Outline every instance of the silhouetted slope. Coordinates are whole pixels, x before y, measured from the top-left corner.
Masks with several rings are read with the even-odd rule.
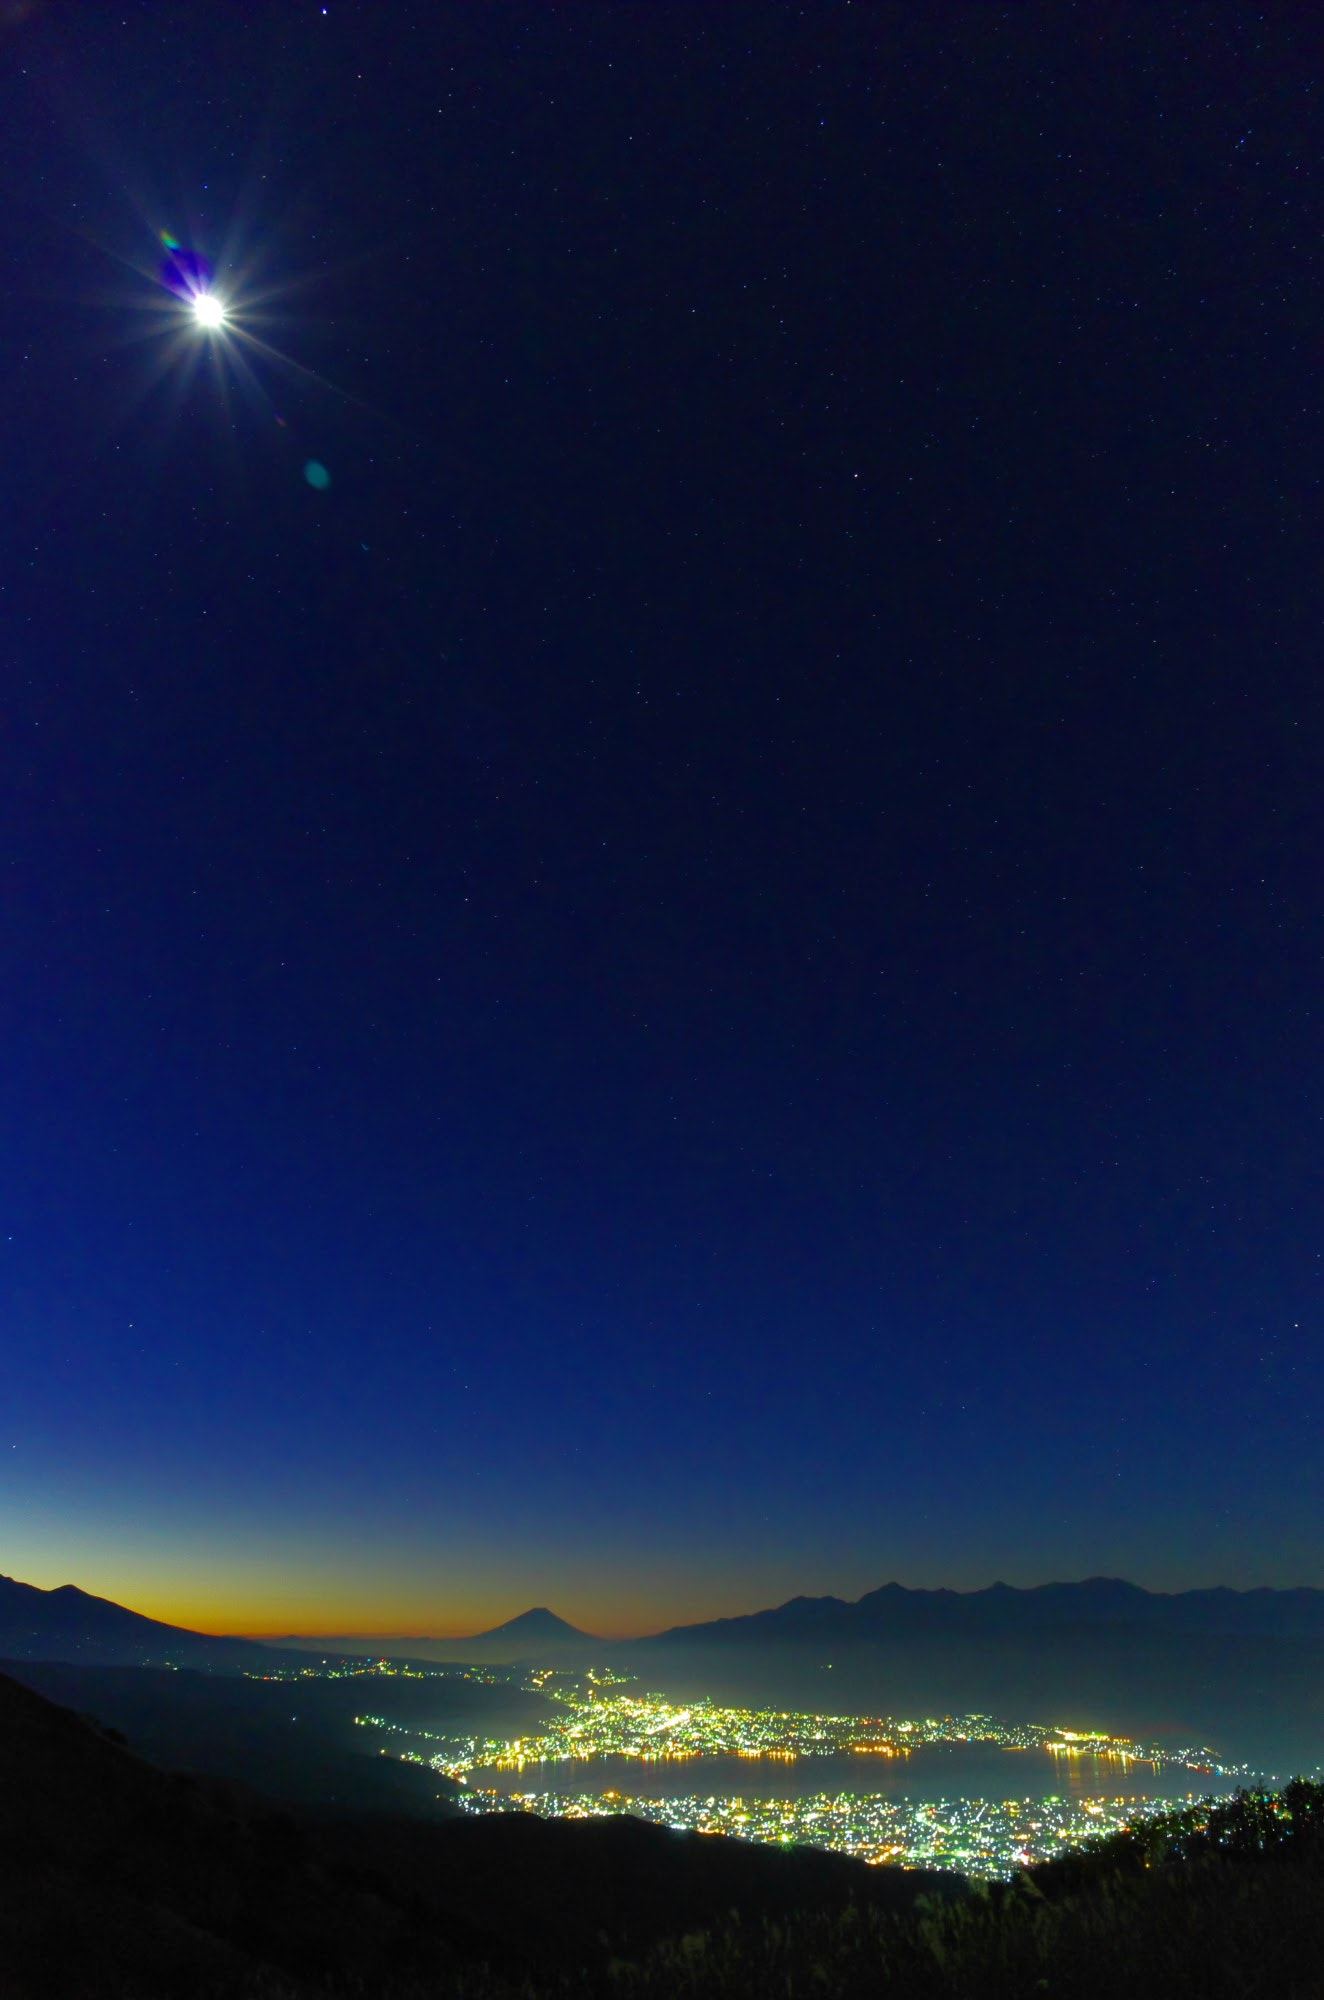
[[[60,1662],[0,1662],[0,1670],[46,1697],[123,1732],[135,1753],[168,1768],[240,1782],[268,1795],[303,1806],[435,1816],[456,1788],[424,1767],[377,1754],[352,1718],[367,1705],[396,1717],[415,1715],[433,1723],[437,1704],[426,1683],[394,1679],[365,1693],[364,1680],[313,1680],[295,1685],[182,1669],[84,1666]]]
[[[1019,2000],[1042,1992],[1082,2000],[1316,2000],[1324,1948],[1324,1790],[1297,1783],[1281,1799],[1245,1795],[1206,1812],[1198,1808],[1057,1859],[948,1907],[898,1919],[855,1908],[840,1916],[792,1912],[773,1926],[731,1923],[661,1946],[627,1969],[617,1991],[630,2000],[765,2000],[771,1994],[845,1996],[858,2000]]]
[[[67,1584],[48,1591],[7,1577],[0,1577],[0,1658],[57,1660],[110,1665],[164,1664],[185,1665],[211,1671],[236,1672],[274,1662],[278,1655],[255,1642],[200,1634],[157,1621]]]
[[[357,1973],[365,1978],[394,1963],[439,1973],[452,1961],[439,1938],[411,1923],[401,1909],[348,1869],[335,1876],[318,1863],[294,1822],[264,1806],[248,1811],[226,1792],[155,1770],[76,1716],[0,1675],[0,1988],[9,2000],[29,1995],[170,1996],[248,1992],[264,1967],[289,1976],[290,1986],[252,1986],[253,1992],[318,1991],[323,1974]]]
[[[778,1847],[672,1830],[625,1817],[549,1820],[518,1812],[449,1821],[431,1828],[380,1830],[374,1842],[379,1861],[401,1887],[435,1896],[514,1948],[502,1961],[513,1971],[520,1963],[577,1965],[635,1953],[660,1939],[728,1921],[737,1912],[742,1925],[777,1919],[792,1909],[840,1914],[853,1905],[880,1913],[908,1912],[921,1895],[951,1900],[965,1893],[964,1879],[946,1872],[875,1867],[829,1850]]]

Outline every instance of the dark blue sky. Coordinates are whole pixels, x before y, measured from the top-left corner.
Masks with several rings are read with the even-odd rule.
[[[809,1592],[1121,1572],[1150,1585],[1320,1583],[1320,61],[1296,17],[1234,8],[356,5],[247,7],[42,5],[0,31],[2,590],[3,1509],[5,1570],[217,1628],[458,1631],[540,1600],[598,1629],[637,1629]],[[154,280],[164,230],[212,261],[235,328],[210,345]]]

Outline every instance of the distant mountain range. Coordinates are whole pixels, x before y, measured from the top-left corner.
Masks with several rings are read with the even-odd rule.
[[[677,1628],[620,1649],[615,1660],[634,1673],[756,1705],[818,1708],[829,1698],[835,1712],[906,1714],[981,1713],[1060,1720],[1119,1733],[1216,1744],[1265,1771],[1314,1769],[1324,1750],[1324,1591],[1312,1589],[1153,1593],[1118,1579],[1096,1578],[1025,1589],[997,1585],[974,1592],[911,1590],[892,1583],[857,1600],[799,1598],[758,1614]]]
[[[627,1642],[598,1640],[540,1606],[467,1639],[300,1638],[263,1642],[202,1634],[152,1619],[70,1585],[47,1590],[0,1576],[0,1657],[107,1665],[172,1665],[229,1673],[268,1669],[292,1649],[466,1660],[573,1659],[591,1647],[629,1661],[682,1650],[719,1651],[730,1657],[807,1649],[852,1652],[933,1642],[962,1645],[1051,1644],[1058,1638],[1197,1640],[1324,1643],[1324,1590],[1198,1590],[1175,1594],[1153,1593],[1119,1579],[1099,1578],[1020,1589],[999,1583],[975,1592],[909,1589],[892,1582],[856,1600],[800,1597],[762,1612],[669,1629],[649,1638]]]
[[[1162,1637],[1236,1637],[1324,1642],[1324,1590],[1308,1588],[1235,1590],[1220,1588],[1156,1594],[1121,1579],[1093,1578],[1019,1589],[999,1582],[974,1592],[912,1589],[891,1582],[853,1602],[835,1597],[799,1597],[764,1611],[676,1627],[633,1641],[605,1641],[575,1627],[545,1607],[534,1608],[473,1636],[444,1639],[417,1637],[290,1637],[274,1643],[298,1647],[354,1648],[470,1660],[484,1657],[499,1659],[561,1657],[591,1646],[630,1656],[659,1649],[848,1647],[901,1641],[962,1640],[1012,1641],[1099,1628]]]
[[[975,1592],[911,1589],[892,1582],[855,1600],[797,1597],[771,1610],[670,1629],[642,1643],[649,1646],[848,1644],[912,1639],[1035,1636],[1090,1627],[1127,1628],[1152,1635],[1241,1637],[1324,1641],[1324,1590],[1308,1588],[1235,1590],[1220,1588],[1156,1594],[1121,1579],[1095,1578],[1020,1589],[999,1583]]]

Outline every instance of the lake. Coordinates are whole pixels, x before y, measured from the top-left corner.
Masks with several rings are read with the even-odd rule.
[[[652,1799],[680,1796],[719,1797],[802,1797],[819,1793],[864,1793],[929,1801],[959,1798],[1013,1799],[1050,1796],[1176,1798],[1229,1789],[1229,1780],[1139,1761],[1128,1764],[1088,1755],[1054,1757],[1042,1749],[1016,1750],[970,1745],[924,1745],[902,1758],[845,1753],[790,1759],[710,1755],[653,1762],[617,1756],[526,1763],[519,1771],[479,1767],[467,1774],[470,1788],[508,1793],[551,1792],[576,1793],[612,1791]]]

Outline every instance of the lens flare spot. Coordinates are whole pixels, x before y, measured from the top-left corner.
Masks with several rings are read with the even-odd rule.
[[[211,263],[202,255],[183,246],[173,237],[163,234],[162,241],[167,253],[160,266],[159,274],[162,284],[184,302],[191,302],[193,298],[208,291],[213,274]]]
[[[303,469],[303,475],[308,484],[316,490],[325,491],[331,483],[329,472],[323,464],[315,460],[308,460]]]

